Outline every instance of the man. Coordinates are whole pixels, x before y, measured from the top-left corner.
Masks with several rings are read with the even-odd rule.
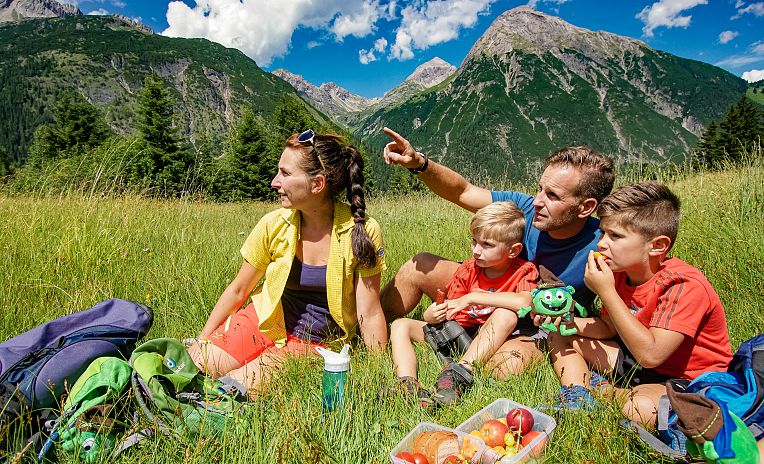
[[[584,284],[583,277],[589,251],[596,250],[600,234],[598,220],[591,217],[601,200],[610,193],[614,180],[613,160],[587,147],[567,147],[554,152],[546,159],[545,168],[539,182],[539,191],[535,197],[512,191],[492,191],[473,185],[457,172],[431,161],[427,156],[416,151],[406,139],[385,127],[384,132],[394,140],[385,146],[384,155],[385,162],[405,167],[418,176],[429,189],[441,197],[473,212],[495,201],[512,201],[525,213],[527,222],[521,257],[547,268],[566,284],[575,287],[575,300],[585,307],[590,307],[595,296]],[[429,253],[419,253],[405,263],[381,292],[382,305],[389,320],[408,314],[420,301],[422,294],[427,294],[433,301],[437,288],[443,288],[458,267],[457,263]],[[536,342],[546,336],[527,319],[488,363],[488,367],[496,370],[495,375],[500,378],[521,372],[530,360],[542,354]]]

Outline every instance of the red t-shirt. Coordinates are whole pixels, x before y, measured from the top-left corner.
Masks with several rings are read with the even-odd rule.
[[[460,265],[447,286],[446,290],[448,299],[454,299],[475,291],[502,292],[516,292],[529,291],[535,288],[539,275],[535,264],[516,257],[505,273],[495,278],[488,278],[485,274],[484,269],[477,266],[474,259],[469,259]],[[472,327],[484,324],[495,308],[478,305],[471,305],[454,315],[454,320],[464,327]]]
[[[725,371],[732,356],[725,315],[720,299],[706,278],[699,270],[677,258],[671,258],[664,261],[656,274],[648,281],[636,287],[627,285],[627,277],[625,273],[615,273],[615,286],[618,294],[632,313],[646,327],[656,327],[681,333],[686,336],[682,344],[660,366],[653,368],[656,372],[677,378],[693,379],[702,373],[708,371]],[[608,312],[603,307],[603,313]]]

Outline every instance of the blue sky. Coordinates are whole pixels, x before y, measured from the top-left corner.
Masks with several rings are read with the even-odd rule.
[[[652,47],[683,57],[708,62],[750,81],[764,79],[764,0],[663,0],[655,1],[533,0],[529,1],[497,0],[175,0],[60,0],[77,5],[86,14],[120,13],[140,20],[165,36],[202,37],[242,51],[268,71],[283,67],[317,85],[330,81],[364,97],[380,96],[401,82],[419,65],[437,56],[458,67],[474,42],[483,34],[496,16],[513,7],[528,4],[543,12],[559,16],[571,24],[593,30],[602,30],[642,40]]]

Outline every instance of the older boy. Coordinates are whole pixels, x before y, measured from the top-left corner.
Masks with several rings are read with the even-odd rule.
[[[578,336],[570,337],[555,336],[550,339],[550,357],[562,385],[557,406],[569,408],[591,407],[593,400],[587,386],[593,386],[589,368],[614,377],[617,394],[625,393],[624,415],[649,427],[655,427],[659,398],[666,393],[665,382],[671,378],[693,379],[704,371],[723,371],[732,357],[724,311],[718,296],[701,271],[678,259],[665,257],[677,238],[680,201],[663,183],[646,182],[624,186],[606,198],[598,208],[601,233],[598,255],[590,252],[585,273],[585,282],[602,300],[603,308],[601,318],[577,319]]]
[[[459,395],[472,384],[471,363],[475,361],[485,361],[494,354],[510,334],[515,331],[518,321],[516,313],[507,309],[517,310],[531,303],[530,290],[534,288],[538,277],[538,272],[533,264],[518,257],[523,248],[522,239],[525,226],[524,213],[511,202],[496,202],[482,208],[475,213],[470,223],[473,258],[461,264],[446,287],[448,301],[440,304],[434,303],[423,313],[424,321],[402,318],[392,322],[390,339],[395,370],[401,384],[424,404],[432,403],[430,395],[416,380],[417,362],[412,342],[424,342],[423,327],[428,323],[433,324],[453,319],[468,331],[473,332],[482,325],[480,332],[470,345],[460,364],[449,362],[439,376],[438,389],[434,398],[438,403],[450,404],[456,401]],[[535,327],[526,321],[520,331],[534,331]]]

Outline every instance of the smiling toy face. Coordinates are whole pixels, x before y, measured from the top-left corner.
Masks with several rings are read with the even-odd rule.
[[[574,288],[570,285],[550,288],[536,289],[532,291],[534,311],[539,314],[550,316],[560,316],[571,311],[573,303],[573,298]]]

